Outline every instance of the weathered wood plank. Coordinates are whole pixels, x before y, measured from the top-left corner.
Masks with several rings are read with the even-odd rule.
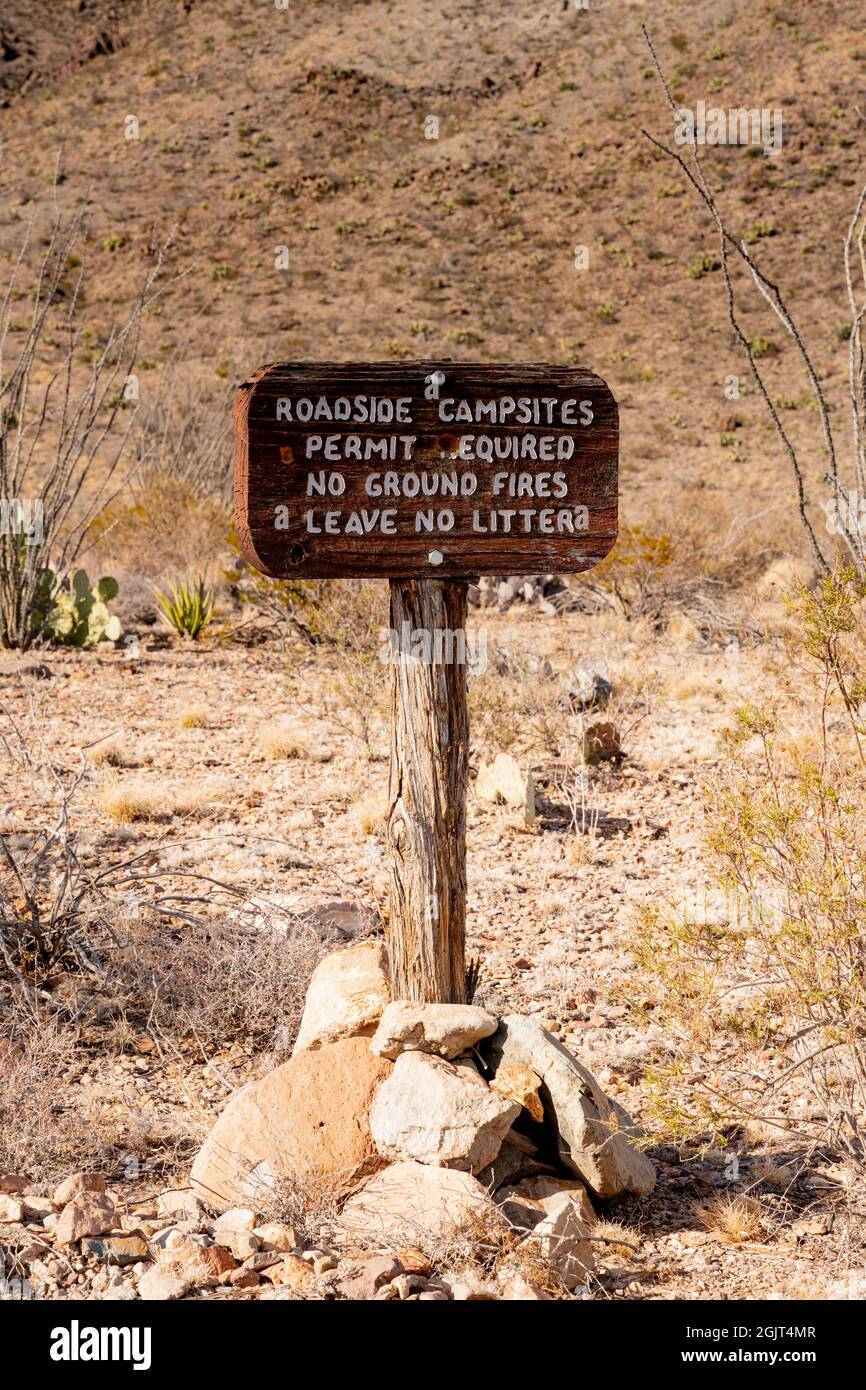
[[[455,661],[397,661],[392,667],[390,803],[387,833],[392,867],[388,937],[393,998],[430,1002],[463,1002],[465,985],[465,831],[468,748],[467,684],[465,667]],[[464,632],[467,608],[466,585],[458,581],[394,580],[390,587],[390,620],[392,631],[401,632],[406,622],[410,631]]]
[[[429,361],[408,363],[303,363],[268,367],[240,388],[236,406],[236,526],[245,555],[259,570],[279,577],[447,577],[530,571],[575,572],[596,564],[611,548],[617,532],[618,411],[609,389],[597,375],[583,369],[541,365],[500,365]]]

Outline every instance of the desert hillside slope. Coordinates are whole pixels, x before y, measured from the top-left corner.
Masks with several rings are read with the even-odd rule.
[[[857,3],[636,3],[596,0],[585,10],[561,3],[319,3],[279,8],[211,0],[184,5],[84,1],[45,8],[10,0],[3,17],[4,158],[0,167],[0,247],[15,256],[27,218],[45,216],[55,159],[63,153],[62,204],[89,203],[92,314],[108,322],[130,294],[153,230],[179,226],[172,266],[191,273],[169,296],[147,356],[152,381],[172,355],[200,363],[227,387],[267,360],[449,355],[458,358],[579,361],[605,374],[622,404],[625,512],[662,511],[688,488],[710,488],[740,515],[789,499],[785,465],[749,387],[737,406],[736,447],[719,444],[731,407],[722,394],[726,375],[747,372],[728,328],[719,270],[692,278],[688,268],[716,251],[714,231],[675,167],[642,138],[642,125],[669,140],[673,128],[638,25],[647,21],[678,101],[782,109],[783,150],[771,158],[737,146],[710,151],[710,167],[734,231],[766,229],[757,248],[769,274],[788,288],[834,398],[842,404],[844,359],[833,331],[846,317],[839,252],[863,167],[857,110],[866,86],[862,9]],[[795,438],[813,427],[795,354],[766,307],[753,294],[746,325],[780,349],[767,368]],[[574,268],[576,246],[589,248],[589,269]],[[125,139],[129,116],[138,120],[140,139]],[[425,139],[425,119],[438,120],[438,139]],[[288,269],[274,269],[279,247],[288,248]]]

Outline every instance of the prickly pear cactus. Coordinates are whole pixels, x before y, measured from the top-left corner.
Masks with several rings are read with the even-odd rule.
[[[104,640],[118,641],[122,630],[119,618],[109,612],[108,604],[117,595],[118,587],[116,580],[110,577],[102,577],[92,588],[85,570],[76,570],[67,589],[51,574],[51,601],[42,630],[52,641],[82,647],[91,647]]]

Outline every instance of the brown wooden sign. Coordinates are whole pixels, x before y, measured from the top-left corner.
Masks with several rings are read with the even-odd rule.
[[[597,375],[583,369],[543,365],[487,365],[443,360],[402,363],[303,363],[269,366],[240,388],[235,409],[237,448],[235,503],[237,531],[247,560],[271,576],[433,578],[528,572],[577,572],[597,564],[611,549],[617,534],[618,409],[609,388]]]

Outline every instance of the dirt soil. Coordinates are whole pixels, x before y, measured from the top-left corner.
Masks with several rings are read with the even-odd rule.
[[[719,737],[735,708],[779,679],[774,650],[652,643],[609,618],[574,614],[548,620],[518,607],[507,614],[478,613],[493,663],[505,653],[543,663],[552,713],[578,655],[610,673],[616,690],[635,682],[622,763],[593,769],[585,799],[590,833],[575,830],[570,808],[549,777],[574,751],[567,734],[554,758],[533,760],[539,785],[537,825],[527,829],[516,812],[470,799],[468,839],[468,953],[481,959],[480,1001],[496,1011],[535,1013],[639,1120],[647,1068],[666,1054],[662,1030],[633,1025],[619,989],[632,968],[626,944],[636,902],[700,899],[707,876],[698,789],[720,766]],[[73,772],[82,746],[112,736],[129,766],[90,768],[77,798],[82,858],[101,865],[154,843],[183,844],[184,864],[294,909],[336,897],[388,911],[381,817],[387,784],[386,729],[377,706],[371,733],[372,756],[353,733],[354,711],[335,697],[327,654],[288,661],[272,643],[246,648],[205,639],[196,650],[142,634],[139,659],[104,651],[4,661],[6,701],[22,733],[44,743],[58,769]],[[859,1260],[846,1269],[849,1230],[843,1173],[814,1157],[802,1173],[784,1134],[762,1131],[700,1156],[667,1145],[655,1150],[660,1184],[650,1199],[609,1202],[603,1214],[641,1232],[636,1256],[606,1260],[597,1297],[671,1298],[811,1297],[856,1282]],[[194,1044],[163,1057],[113,1054],[98,1029],[72,1076],[108,1142],[125,1133],[140,1135],[140,1160],[129,1183],[128,1159],[118,1162],[114,1186],[135,1203],[185,1177],[189,1158],[229,1089],[271,1063],[238,1038],[208,1057]],[[766,1201],[779,1222],[775,1233],[732,1247],[702,1226],[700,1211],[715,1194],[749,1189],[752,1167],[771,1159],[793,1173]],[[47,822],[56,796],[4,778],[3,829],[20,845],[33,825]],[[142,784],[158,791],[160,818],[118,827],[101,805],[104,788]],[[275,719],[290,721],[299,756],[275,761],[260,741]],[[191,707],[206,711],[206,727],[180,728],[180,716]],[[713,1053],[706,1066],[721,1077],[734,1059]],[[473,769],[494,750],[474,740]],[[172,816],[176,794],[190,796],[195,804]]]

